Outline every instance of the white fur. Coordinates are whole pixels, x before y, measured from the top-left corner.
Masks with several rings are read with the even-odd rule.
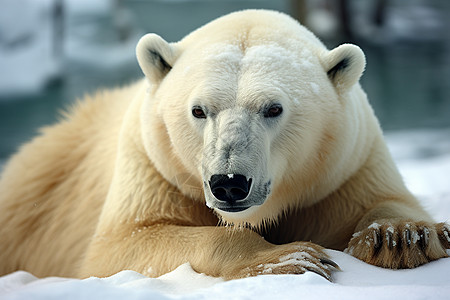
[[[276,19],[276,23],[266,23],[264,11],[247,11],[252,17],[252,28],[232,14],[225,19],[219,19],[196,31],[178,43],[172,45],[166,44],[154,36],[144,37],[137,46],[137,53],[145,53],[147,48],[160,48],[164,45],[163,54],[175,48],[179,56],[170,72],[160,86],[143,104],[142,123],[143,139],[149,156],[166,179],[172,181],[178,172],[187,172],[195,177],[200,188],[208,182],[210,175],[235,173],[252,177],[259,190],[267,181],[272,183],[272,191],[279,191],[276,196],[268,198],[254,219],[246,220],[256,225],[266,219],[271,219],[289,206],[301,204],[295,201],[307,198],[310,204],[320,199],[337,187],[358,168],[367,155],[365,145],[369,145],[372,137],[358,133],[379,130],[366,99],[357,82],[363,71],[365,62],[363,52],[356,46],[347,44],[330,51],[305,28],[281,15],[270,13],[270,17]],[[339,146],[331,154],[334,158],[328,160],[326,170],[316,181],[315,192],[311,194],[311,185],[303,187],[303,194],[287,195],[279,190],[282,184],[306,181],[301,174],[313,167],[324,132],[331,129],[333,136],[339,136]],[[154,121],[165,123],[172,152],[153,147],[155,140],[159,140],[150,129],[155,127]],[[261,115],[261,110],[266,104],[274,102],[283,105],[283,113],[279,120],[270,124]],[[328,70],[345,58],[351,63],[330,81],[327,75]],[[194,119],[190,112],[193,105],[203,106],[209,116],[205,119]],[[223,160],[222,149],[231,146],[236,151],[241,151],[228,161]],[[155,76],[144,62],[143,69],[151,81]],[[208,204],[214,207],[213,200],[209,199]],[[166,161],[174,162],[168,168]],[[206,198],[213,197],[206,191]],[[274,201],[273,197],[284,199]]]

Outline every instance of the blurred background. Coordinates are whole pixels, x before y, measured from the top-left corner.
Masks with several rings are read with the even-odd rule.
[[[367,67],[361,82],[385,130],[442,130],[439,139],[450,140],[450,1],[446,0],[200,0],[0,0],[0,166],[19,146],[37,133],[38,128],[56,121],[60,111],[82,96],[99,88],[126,84],[143,77],[135,59],[134,49],[139,37],[148,32],[156,32],[168,41],[177,41],[189,32],[215,18],[230,12],[247,8],[261,8],[278,10],[293,16],[308,27],[330,48],[345,42],[357,43],[367,55]]]

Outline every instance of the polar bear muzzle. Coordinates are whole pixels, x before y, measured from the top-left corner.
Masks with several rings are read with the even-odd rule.
[[[232,214],[232,218],[245,219],[250,208],[256,209],[268,199],[271,189],[272,174],[269,166],[270,158],[270,135],[266,133],[265,117],[259,113],[237,106],[221,110],[214,117],[203,119],[203,146],[201,170],[206,203],[209,207],[214,209],[221,215],[228,213]],[[281,113],[282,108],[279,104],[270,113],[274,115]]]

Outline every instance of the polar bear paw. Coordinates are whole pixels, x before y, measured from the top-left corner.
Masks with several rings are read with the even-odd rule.
[[[244,268],[238,277],[248,277],[267,274],[302,274],[309,270],[331,281],[331,274],[333,270],[340,270],[338,265],[334,262],[323,252],[323,248],[315,244],[307,242],[297,242],[283,245],[278,245],[269,251],[265,251],[259,255],[251,266]]]
[[[387,220],[373,223],[365,229],[354,234],[347,247],[344,251],[370,264],[386,268],[396,269],[413,268],[434,260],[444,257],[448,257],[446,250],[450,248],[450,226],[445,223],[434,224],[426,222],[392,221]]]

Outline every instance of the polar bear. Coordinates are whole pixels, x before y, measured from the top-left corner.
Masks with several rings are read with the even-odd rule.
[[[265,274],[297,274],[312,271],[328,278],[338,266],[327,257],[322,247],[343,250],[368,263],[387,268],[412,268],[447,255],[445,249],[449,247],[448,224],[434,222],[405,187],[385,144],[380,126],[358,82],[365,66],[365,56],[358,46],[344,44],[330,51],[308,30],[284,14],[266,10],[247,10],[224,16],[196,30],[177,43],[168,43],[156,34],[144,35],[137,45],[137,59],[146,78],[128,87],[98,93],[77,104],[58,124],[43,129],[41,135],[23,147],[8,163],[0,180],[0,275],[22,268],[39,276],[52,275],[74,277],[107,276],[127,268],[154,277],[168,272],[188,261],[196,271],[229,279]]]

